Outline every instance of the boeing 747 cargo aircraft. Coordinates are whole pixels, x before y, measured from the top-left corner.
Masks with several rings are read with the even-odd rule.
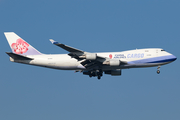
[[[177,58],[172,54],[171,54],[160,48],[152,48],[140,49],[118,52],[110,52],[96,53],[92,53],[77,49],[57,42],[51,39],[50,40],[53,44],[69,52],[68,54],[53,54],[49,55],[47,54],[43,54],[37,50],[13,32],[4,32],[5,35],[12,51],[13,52],[6,52],[10,57],[10,61],[20,63],[38,66],[56,69],[63,70],[73,70],[76,72],[81,72],[85,75],[87,75],[90,77],[96,77],[99,79],[102,77],[103,73],[115,76],[121,75],[121,70],[124,69],[131,68],[135,68],[152,67],[157,66],[157,72],[159,75],[160,71],[160,66],[170,63],[176,60]]]

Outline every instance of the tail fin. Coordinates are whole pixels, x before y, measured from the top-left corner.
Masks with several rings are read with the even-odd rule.
[[[4,32],[6,38],[11,48],[13,53],[24,55],[38,55],[43,54],[41,53],[25,41],[16,34],[13,32]]]

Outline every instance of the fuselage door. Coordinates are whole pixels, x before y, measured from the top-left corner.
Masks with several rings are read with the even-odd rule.
[[[159,52],[159,50],[157,48],[155,51],[155,55],[158,56]]]

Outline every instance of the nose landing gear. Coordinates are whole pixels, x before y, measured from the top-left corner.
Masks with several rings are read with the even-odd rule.
[[[157,74],[160,74],[160,69],[161,65],[160,67],[159,65],[157,69],[159,70],[157,70]]]

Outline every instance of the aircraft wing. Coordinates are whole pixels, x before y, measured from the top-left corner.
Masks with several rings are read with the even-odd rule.
[[[106,64],[107,61],[111,59],[109,58],[99,56],[95,53],[91,53],[87,52],[71,47],[57,42],[51,39],[50,40],[52,43],[53,44],[60,47],[69,52],[71,53],[67,54],[73,58],[78,59],[76,60],[81,61],[81,63],[85,68],[90,70],[93,69],[100,69],[101,66],[105,64]],[[125,63],[123,62],[121,61],[121,63]]]
[[[86,59],[86,56],[87,54],[90,55],[95,53],[91,53],[87,52],[71,47],[57,42],[51,39],[50,38],[51,43],[62,48],[67,51],[71,53],[67,54],[73,58],[77,59],[79,61],[83,60],[82,61],[81,63],[84,67],[89,68],[94,68],[92,67],[99,65],[97,66],[101,65],[102,65],[102,64],[106,59],[106,58],[98,56],[96,56],[96,59],[92,60],[94,59]]]
[[[53,44],[58,46],[71,53],[77,52],[78,53],[84,53],[84,51],[74,48],[71,47],[57,42],[52,39],[49,40],[53,43],[51,44]]]

